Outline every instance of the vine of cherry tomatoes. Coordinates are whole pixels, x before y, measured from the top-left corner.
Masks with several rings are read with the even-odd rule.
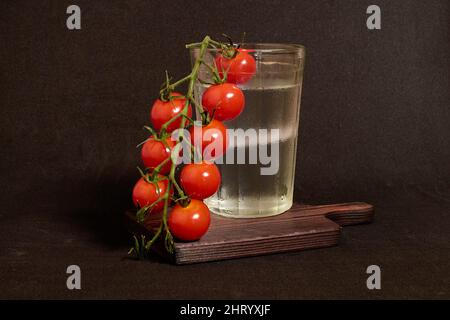
[[[133,188],[132,199],[140,214],[156,214],[167,209],[167,205],[173,205],[168,213],[167,223],[170,234],[182,241],[194,241],[200,239],[208,230],[210,223],[210,212],[203,200],[215,194],[221,185],[221,174],[213,160],[225,154],[228,144],[225,122],[234,119],[241,114],[245,106],[245,98],[243,92],[237,85],[247,83],[256,73],[256,62],[250,51],[220,44],[208,38],[210,42],[227,50],[228,55],[220,51],[215,58],[215,65],[208,68],[215,68],[216,82],[207,88],[203,93],[200,104],[195,103],[189,93],[185,96],[173,91],[175,86],[185,81],[197,81],[197,74],[192,74],[170,85],[168,78],[159,98],[153,103],[150,113],[150,120],[152,125],[149,129],[151,134],[142,146],[141,155],[145,170]],[[173,155],[177,142],[172,139],[170,134],[177,129],[188,128],[191,146],[203,156],[201,161],[178,166],[173,161]],[[199,108],[202,120],[201,126],[194,126],[191,109],[194,105]],[[198,63],[204,64],[200,57]],[[165,223],[161,223],[161,229]]]

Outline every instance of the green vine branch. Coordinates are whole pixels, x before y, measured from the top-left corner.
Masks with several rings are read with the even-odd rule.
[[[217,49],[229,54],[234,54],[236,50],[232,44],[225,44],[214,40],[207,36],[201,41],[203,42],[187,44],[185,48],[199,48],[199,53],[190,73],[184,77],[172,83],[166,71],[166,80],[162,88],[159,93],[161,100],[166,101],[183,98],[186,100],[182,111],[163,125],[158,135],[153,128],[147,126],[145,127],[152,135],[163,141],[166,134],[167,127],[181,116],[180,129],[184,129],[186,125],[186,120],[193,124],[194,120],[188,116],[189,105],[192,104],[200,114],[204,114],[202,106],[195,100],[194,93],[194,88],[195,84],[199,79],[199,71],[202,64],[206,66],[213,74],[218,76],[217,70],[205,63],[203,59],[208,48]],[[165,232],[164,242],[166,250],[171,253],[174,251],[174,242],[168,226],[168,213],[171,197],[171,193],[174,187],[179,197],[174,201],[188,201],[188,198],[176,181],[175,173],[180,151],[180,143],[184,138],[184,130],[179,130],[177,145],[173,148],[171,157],[172,161],[170,171],[168,177],[168,185],[163,196],[151,206],[140,208],[137,213],[137,221],[142,223],[155,204],[164,201],[164,205],[160,225],[152,238],[148,242],[143,235],[139,241],[135,235],[134,240],[134,248],[130,249],[129,254],[135,254],[138,258],[142,258],[146,256],[145,251],[150,250],[151,246],[156,242],[163,232]],[[141,174],[146,180],[151,182],[159,172],[160,169],[167,163],[168,159],[160,164],[154,169],[151,178],[145,178],[149,176],[140,170]],[[179,85],[187,83],[187,93],[183,96],[171,96],[172,93]]]

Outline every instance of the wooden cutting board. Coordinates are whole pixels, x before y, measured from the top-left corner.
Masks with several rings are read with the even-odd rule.
[[[374,213],[372,205],[360,202],[324,205],[310,205],[294,204],[290,210],[280,215],[262,218],[249,218],[243,219],[227,218],[213,214],[211,216],[211,225],[206,235],[197,242],[175,242],[175,249],[172,255],[167,254],[161,242],[154,244],[154,251],[176,264],[185,264],[245,257],[333,246],[338,244],[342,226],[368,223],[373,220]],[[159,225],[160,216],[150,215],[142,225],[136,222],[134,212],[126,212],[126,219],[129,231],[138,236],[145,235],[148,240]]]

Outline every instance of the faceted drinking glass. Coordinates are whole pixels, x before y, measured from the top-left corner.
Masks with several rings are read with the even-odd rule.
[[[242,46],[252,55],[256,62],[256,74],[248,81],[239,85],[245,96],[245,109],[236,119],[224,122],[228,130],[229,146],[226,154],[216,161],[222,176],[222,183],[217,193],[205,201],[212,212],[223,216],[240,218],[269,216],[282,213],[290,209],[293,203],[294,182],[301,93],[305,55],[305,49],[302,45],[288,44],[249,43]],[[200,104],[202,95],[209,85],[203,83],[212,81],[211,71],[202,64],[198,76],[203,82],[197,82],[195,89],[196,100]],[[214,66],[214,60],[220,52],[214,49],[208,49],[203,59],[207,63]],[[190,53],[192,64],[199,57],[200,48],[192,48]]]

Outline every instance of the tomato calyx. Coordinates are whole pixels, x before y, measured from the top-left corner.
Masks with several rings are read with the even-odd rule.
[[[241,44],[237,45],[234,43],[231,37],[225,34],[222,34],[222,36],[226,38],[228,40],[229,44],[222,50],[221,51],[222,56],[228,59],[232,59],[236,57],[236,56],[239,52],[239,47],[240,49]],[[243,37],[243,39],[245,35],[244,33]]]
[[[159,188],[157,185],[157,183],[161,181],[168,180],[167,176],[161,175],[157,172],[153,171],[154,172],[147,172],[146,173],[147,169],[143,170],[139,167],[137,167],[138,170],[140,175],[147,183],[154,184],[157,190],[157,191],[159,195]]]
[[[185,197],[181,197],[176,200],[176,204],[177,202],[181,207],[185,208],[188,207],[191,202],[191,198],[188,196],[183,196]]]
[[[233,59],[238,55],[239,51],[239,49],[238,48],[233,46],[221,51],[220,53],[224,58],[229,59]]]
[[[159,97],[161,101],[166,102],[170,100],[171,99],[174,88],[170,85],[170,82],[172,78],[170,78],[167,69],[165,72],[165,80],[163,84],[161,85],[160,90],[160,97]]]
[[[151,139],[156,140],[154,141],[162,142],[167,148],[171,147],[167,144],[166,140],[171,137],[171,133],[167,132],[166,130],[162,130],[158,132],[154,130],[151,126],[144,126],[143,128],[148,131],[150,132],[150,137],[145,140],[138,145],[137,147],[141,146],[143,144]]]
[[[201,120],[202,126],[206,126],[210,124],[210,123],[214,118],[215,110],[211,113],[206,110],[205,110],[199,115],[201,116]]]

